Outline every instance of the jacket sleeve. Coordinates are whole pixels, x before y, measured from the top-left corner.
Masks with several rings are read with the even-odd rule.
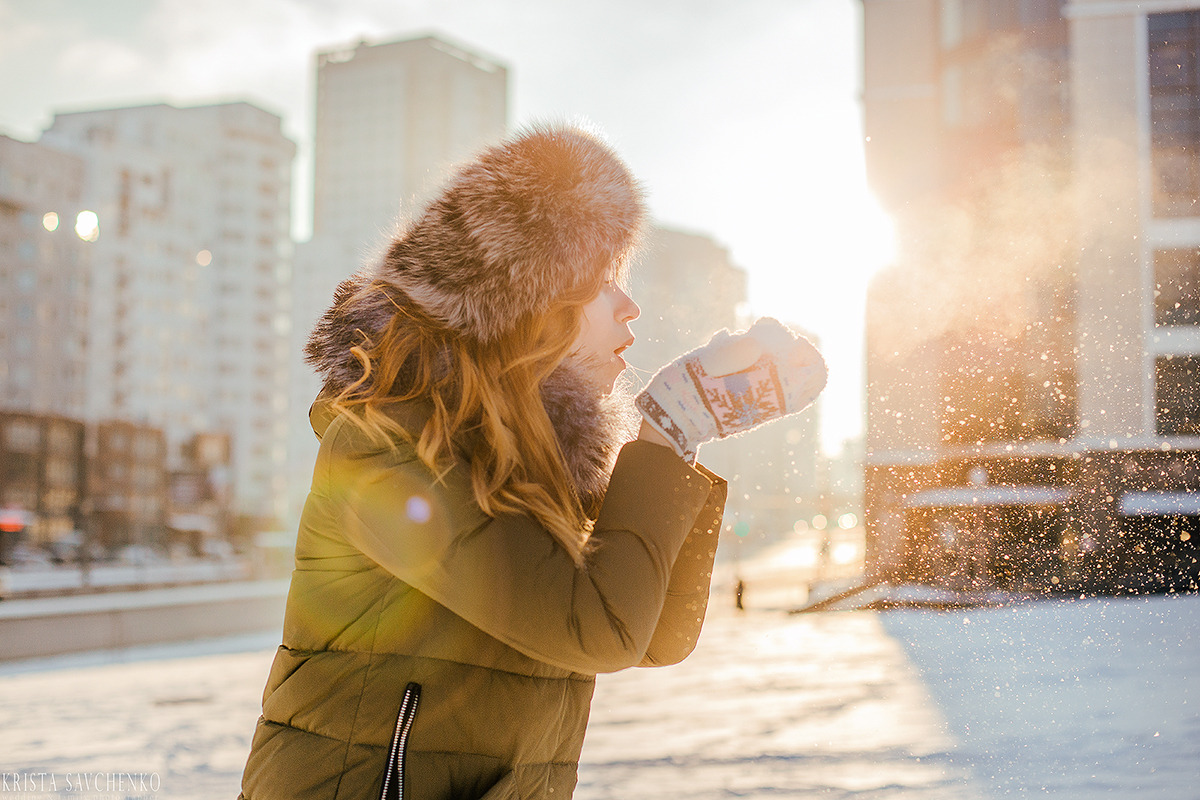
[[[711,490],[677,557],[673,567],[662,612],[649,646],[639,666],[665,666],[680,662],[690,654],[698,641],[708,602],[713,569],[728,487],[724,479],[698,464],[695,468],[711,482]]]
[[[665,447],[638,441],[627,444],[620,453],[582,568],[549,533],[527,515],[485,516],[474,502],[467,474],[456,466],[437,479],[406,446],[392,450],[364,447],[361,435],[348,424],[336,424],[325,437],[328,455],[315,477],[340,513],[337,523],[346,540],[391,573],[492,636],[531,657],[568,670],[589,674],[623,669],[641,662],[660,618],[676,557],[711,491],[711,481]]]

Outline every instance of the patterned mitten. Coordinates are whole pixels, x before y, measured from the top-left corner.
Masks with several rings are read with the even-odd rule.
[[[635,404],[648,423],[672,442],[678,454],[692,462],[701,443],[732,436],[808,407],[826,385],[827,372],[823,357],[809,341],[794,334],[774,318],[761,318],[744,334],[732,335],[724,329],[713,335],[709,342],[663,367],[636,398]],[[759,353],[753,363],[738,354]]]

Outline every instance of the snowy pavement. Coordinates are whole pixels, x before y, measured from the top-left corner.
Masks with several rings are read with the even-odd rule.
[[[907,610],[786,614],[804,595],[785,576],[809,562],[785,545],[742,563],[747,611],[734,611],[730,566],[722,571],[697,652],[678,666],[600,676],[580,772],[579,800],[658,798],[910,798],[960,800],[1046,796],[1057,798],[1200,798],[1200,596],[1038,602],[1013,607],[956,611]],[[234,798],[277,632],[224,640],[0,665],[0,800],[47,798]]]

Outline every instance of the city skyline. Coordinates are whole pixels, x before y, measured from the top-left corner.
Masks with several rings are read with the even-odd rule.
[[[299,144],[293,234],[302,242],[310,224],[313,59],[316,51],[367,41],[378,44],[431,31],[510,66],[514,128],[544,118],[586,119],[605,132],[643,180],[656,221],[713,236],[749,274],[749,311],[801,325],[820,337],[832,368],[830,388],[822,410],[822,441],[827,452],[861,431],[861,295],[879,257],[876,212],[863,182],[858,100],[858,9],[853,0],[816,0],[799,4],[758,0],[732,8],[664,2],[644,8],[618,2],[601,11],[584,5],[526,4],[521,20],[511,18],[512,5],[465,2],[380,4],[362,0],[328,11],[290,0],[220,3],[201,12],[170,0],[113,3],[100,10],[83,3],[8,0],[0,5],[0,71],[31,76],[0,88],[0,133],[34,139],[54,112],[161,101],[185,104],[243,99],[283,115],[285,132]]]

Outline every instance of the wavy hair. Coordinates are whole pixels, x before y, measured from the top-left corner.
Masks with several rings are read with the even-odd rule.
[[[345,414],[376,442],[394,446],[397,437],[412,444],[420,460],[440,478],[457,463],[467,466],[475,502],[491,518],[505,513],[528,514],[549,531],[577,563],[581,565],[592,526],[566,465],[561,446],[544,406],[540,389],[546,378],[568,354],[580,330],[583,305],[598,294],[603,285],[603,272],[595,280],[554,301],[546,313],[525,315],[512,331],[494,341],[482,343],[448,328],[421,310],[407,295],[384,281],[375,280],[359,288],[359,294],[384,293],[395,309],[391,320],[373,339],[360,330],[362,341],[350,350],[362,366],[362,375],[332,398],[332,409]],[[416,399],[430,402],[432,414],[416,436],[387,414],[389,404]]]

